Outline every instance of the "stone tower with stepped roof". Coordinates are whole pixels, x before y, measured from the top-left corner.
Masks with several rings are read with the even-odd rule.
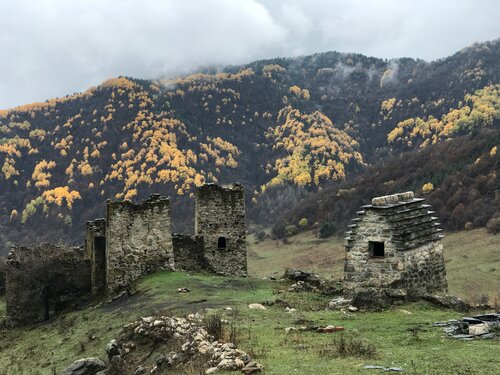
[[[397,194],[373,198],[371,204],[363,206],[349,226],[346,239],[346,253],[343,285],[347,296],[372,289],[381,290],[388,289],[393,293],[407,295],[416,295],[420,293],[443,291],[447,291],[447,283],[441,232],[440,225],[429,205],[424,203],[424,198],[415,198],[413,192]]]

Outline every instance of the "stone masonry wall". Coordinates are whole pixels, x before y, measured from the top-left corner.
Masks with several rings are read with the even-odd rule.
[[[173,234],[172,239],[175,263],[175,269],[185,271],[203,271],[207,269],[206,261],[204,255],[204,244],[203,237],[197,236],[192,236],[180,234]]]
[[[443,246],[441,241],[434,241],[403,253],[404,259],[403,261],[405,266],[401,279],[404,281],[403,287],[411,293],[416,293],[442,291],[446,291],[448,287],[447,282],[445,265],[443,253]]]
[[[174,260],[171,233],[171,221],[169,199],[153,193],[149,199],[139,204],[134,204],[130,201],[118,202],[108,201],[107,210],[106,244],[107,256],[106,272],[108,292],[112,293],[124,288],[135,282],[142,275],[162,269],[174,270]]]
[[[354,245],[346,252],[346,256],[344,270],[344,289],[351,290],[362,287],[376,287],[387,286],[399,280],[403,269],[401,261],[397,255],[394,245],[390,240],[391,236],[391,227],[389,222],[372,211],[365,214],[359,223]],[[369,248],[369,241],[385,242],[385,251],[386,257],[382,259],[372,258]]]
[[[204,238],[205,256],[210,271],[223,275],[247,276],[245,204],[243,187],[237,183],[228,188],[212,184],[207,184],[196,189],[195,216],[195,233]],[[225,247],[218,246],[225,242]]]
[[[6,299],[7,321],[12,325],[28,324],[43,320],[76,303],[80,302],[84,297],[89,295],[91,290],[90,279],[90,261],[84,258],[84,252],[82,248],[74,248],[70,249],[48,244],[44,244],[35,248],[14,247],[9,254],[7,262]]]
[[[85,242],[85,252],[86,256],[91,262],[91,274],[92,294],[99,294],[106,291],[106,245],[105,241],[106,231],[106,223],[105,219],[96,219],[87,222]]]

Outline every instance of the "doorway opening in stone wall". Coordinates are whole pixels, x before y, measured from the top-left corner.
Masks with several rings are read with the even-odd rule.
[[[221,249],[225,249],[226,247],[226,238],[224,237],[219,237],[218,240],[218,248]]]
[[[100,236],[96,236],[94,239],[94,244],[95,266],[95,278],[96,292],[100,293],[100,292],[104,291],[106,284],[106,242],[105,237]]]
[[[384,258],[385,256],[385,249],[384,242],[374,241],[369,241],[369,249],[371,257],[376,258]]]

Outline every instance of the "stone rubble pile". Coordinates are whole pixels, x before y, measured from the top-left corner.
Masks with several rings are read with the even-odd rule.
[[[324,283],[317,274],[296,269],[287,269],[283,275],[283,279],[295,282],[288,289],[289,292],[319,292],[323,286]]]
[[[207,374],[213,373],[219,370],[231,371],[240,370],[246,374],[253,374],[261,371],[263,366],[253,361],[247,353],[236,348],[234,344],[221,341],[215,341],[202,326],[202,316],[198,313],[191,314],[186,318],[159,316],[161,317],[146,317],[128,325],[126,329],[133,332],[132,341],[141,341],[144,337],[158,341],[169,341],[172,337],[183,340],[180,352],[171,352],[157,360],[156,366],[151,369],[151,373],[169,367],[180,365],[199,355],[209,357]],[[124,342],[124,350],[129,350],[131,342]]]
[[[146,343],[167,343],[174,340],[180,340],[179,350],[162,354],[157,358],[154,365],[141,364],[134,370],[133,375],[140,375],[160,373],[164,369],[181,366],[197,358],[207,358],[207,367],[206,374],[212,374],[219,371],[240,371],[244,374],[255,374],[262,371],[263,366],[255,361],[245,352],[239,349],[233,344],[214,339],[205,329],[202,324],[202,316],[198,313],[189,315],[185,318],[162,316],[155,316],[143,317],[138,320],[123,327],[125,331],[117,340],[111,340],[106,347],[106,351],[110,365],[119,365],[127,360],[129,354]],[[63,375],[77,375],[69,370],[71,366],[64,370]],[[106,374],[106,369],[102,374]]]
[[[439,327],[443,327],[443,331],[451,338],[463,340],[472,340],[478,338],[484,339],[495,337],[495,334],[500,331],[500,313],[481,315],[471,317],[465,317],[460,320],[450,320],[446,322],[435,322],[432,326]]]

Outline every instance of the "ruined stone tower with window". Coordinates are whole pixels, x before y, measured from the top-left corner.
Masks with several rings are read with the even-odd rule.
[[[87,223],[84,247],[68,250],[48,244],[34,249],[17,247],[9,255],[6,272],[7,318],[13,324],[22,324],[39,320],[56,312],[61,308],[89,295],[114,294],[131,289],[136,281],[146,274],[161,270],[205,271],[228,276],[247,276],[245,206],[243,186],[236,184],[226,187],[210,184],[196,188],[195,235],[171,234],[170,199],[159,194],[153,194],[143,202],[135,203],[129,200],[121,201],[107,201],[106,219],[96,219]],[[46,297],[22,293],[23,289],[33,289],[33,275],[43,275],[48,284],[57,279],[57,296]]]
[[[150,198],[138,204],[134,204],[130,201],[117,202],[107,201],[106,247],[107,260],[106,275],[108,291],[116,291],[134,282],[143,275],[159,270],[174,270],[174,261],[171,230],[171,220],[169,199],[158,194],[152,194]]]
[[[246,225],[244,191],[240,184],[224,187],[213,184],[207,184],[196,189],[195,214],[195,232],[197,236],[203,237],[204,245],[204,255],[208,268],[215,273],[226,275],[246,276],[247,272],[246,245]]]
[[[437,217],[431,216],[434,212],[429,210],[430,206],[423,203],[424,199],[415,197],[411,191],[372,199],[372,204],[363,206],[350,226],[347,235],[344,286],[346,293],[352,295],[368,289],[389,290],[393,293],[400,293],[406,295],[416,295],[427,292],[447,291],[447,284],[445,266],[443,255],[442,236]]]

